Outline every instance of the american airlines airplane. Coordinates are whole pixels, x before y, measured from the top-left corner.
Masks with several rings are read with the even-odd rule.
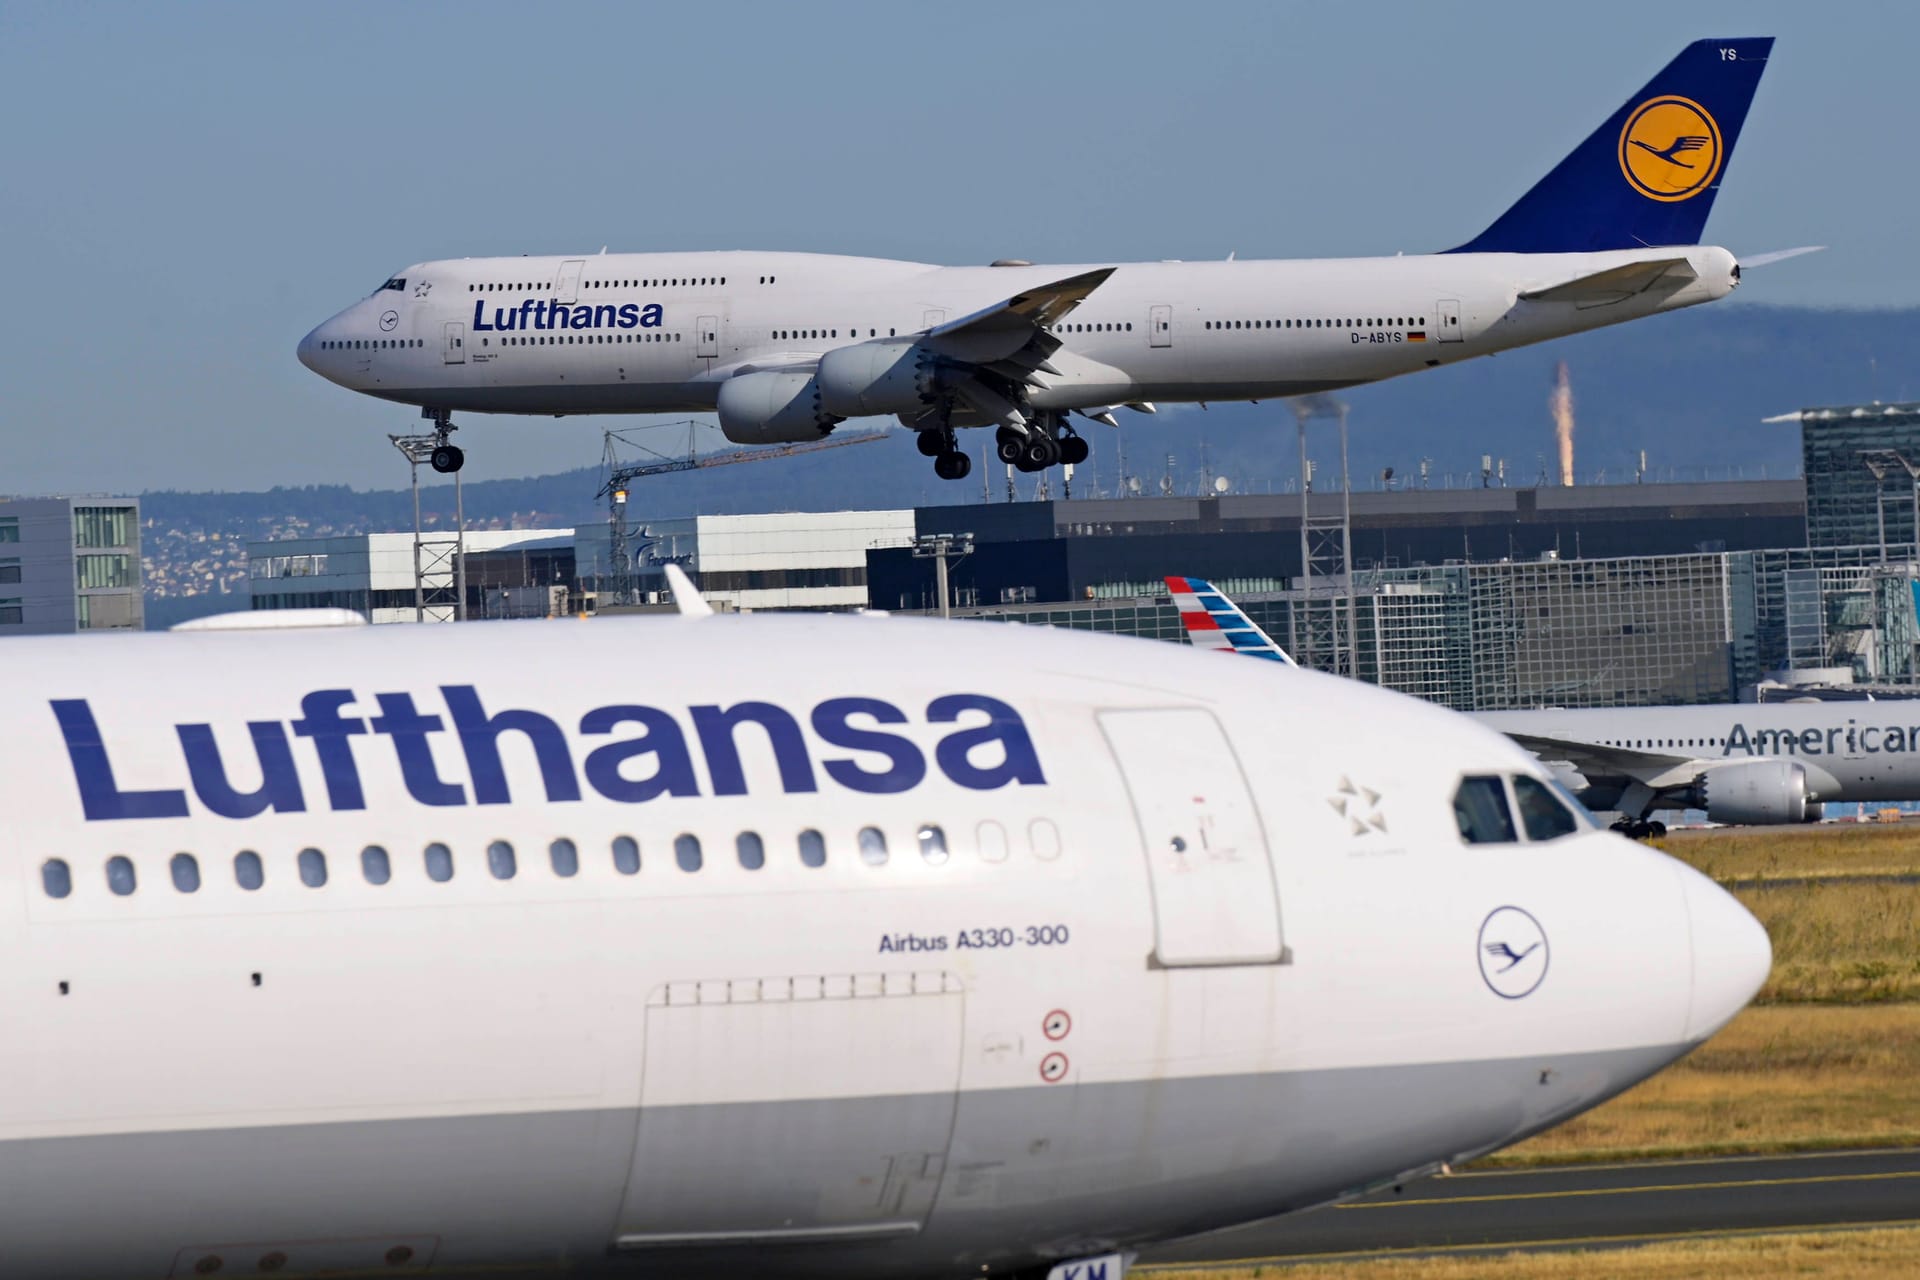
[[[297,355],[313,371],[354,391],[417,407],[434,423],[436,470],[459,470],[464,454],[451,440],[454,412],[566,415],[716,411],[727,438],[746,445],[819,439],[849,417],[897,415],[944,479],[963,479],[971,468],[955,429],[995,427],[998,458],[1029,472],[1089,457],[1070,415],[1111,423],[1119,406],[1152,413],[1155,402],[1249,401],[1303,394],[1372,382],[1724,297],[1739,284],[1742,267],[1730,251],[1698,242],[1773,42],[1755,38],[1693,42],[1481,235],[1446,253],[1355,259],[949,267],[878,259],[754,251],[572,255],[431,261],[410,266],[303,338]],[[1801,251],[1751,257],[1749,267]]]
[[[1617,1094],[1701,1043],[1753,996],[1771,963],[1765,932],[1732,897],[1681,864],[1592,827],[1530,755],[1465,718],[1366,686],[1110,637],[904,619],[712,616],[437,628],[295,629],[11,641],[0,674],[0,1003],[0,1271],[37,1280],[353,1275],[1107,1277],[1143,1244],[1349,1197],[1521,1139]],[[794,652],[836,654],[833,663],[766,663]]]
[[[1667,834],[1665,824],[1650,817],[1658,809],[1701,809],[1714,822],[1741,826],[1818,822],[1827,803],[1920,800],[1920,700],[1897,700],[1478,712],[1472,718],[1501,732],[1551,766],[1587,809],[1620,815],[1613,828],[1636,839]],[[1240,608],[1210,583],[1199,578],[1167,577],[1167,585],[1191,644],[1203,650],[1231,652],[1294,663]]]

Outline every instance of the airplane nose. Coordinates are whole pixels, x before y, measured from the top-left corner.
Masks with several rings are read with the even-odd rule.
[[[1686,1030],[1687,1041],[1696,1043],[1715,1033],[1745,1007],[1766,981],[1772,962],[1771,944],[1763,926],[1738,900],[1708,878],[1688,869],[1683,873],[1693,955],[1692,997]]]
[[[304,337],[297,346],[297,357],[304,366],[316,372],[314,360],[314,353],[317,348],[317,335],[320,330],[316,329]]]

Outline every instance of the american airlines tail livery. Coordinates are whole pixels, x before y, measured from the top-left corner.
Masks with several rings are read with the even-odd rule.
[[[1111,423],[1120,406],[1151,413],[1155,403],[1259,400],[1354,386],[1724,297],[1739,284],[1742,268],[1730,251],[1698,242],[1772,45],[1770,38],[1695,41],[1477,238],[1445,253],[1355,259],[1042,265],[1013,260],[975,268],[809,254],[747,251],[517,257],[419,262],[316,328],[299,343],[299,360],[342,387],[420,408],[440,440],[432,465],[457,471],[464,455],[451,441],[454,411],[554,415],[716,411],[727,437],[742,444],[814,440],[851,417],[897,415],[947,480],[970,472],[955,429],[993,426],[999,459],[1031,472],[1089,456],[1070,415]]]
[[[429,628],[279,630],[12,641],[0,674],[0,1003],[0,1272],[42,1280],[353,1275],[1039,1277],[1066,1263],[1115,1278],[1139,1245],[1345,1198],[1519,1140],[1613,1096],[1696,1046],[1744,1006],[1770,966],[1766,935],[1734,899],[1682,864],[1590,826],[1532,756],[1468,719],[1363,685],[1112,637],[904,619],[724,616]],[[834,653],[833,663],[769,663],[780,653]]]

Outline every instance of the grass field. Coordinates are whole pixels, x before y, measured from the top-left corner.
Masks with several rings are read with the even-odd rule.
[[[1916,1259],[1920,1259],[1920,1226],[1894,1228],[1758,1234],[1668,1241],[1630,1247],[1523,1254],[1449,1256],[1203,1269],[1138,1268],[1133,1274],[1160,1280],[1494,1280],[1575,1280],[1630,1275],[1639,1280],[1750,1280],[1754,1277],[1788,1275],[1828,1280],[1905,1280],[1915,1275]]]
[[[1897,824],[1840,824],[1764,829],[1738,829],[1677,832],[1656,843],[1664,850],[1719,880],[1877,874],[1920,874],[1920,822]]]
[[[1773,971],[1758,997],[1759,1003],[1880,1003],[1920,999],[1920,883],[1839,880],[1788,883],[1733,891],[1766,927],[1774,948]]]

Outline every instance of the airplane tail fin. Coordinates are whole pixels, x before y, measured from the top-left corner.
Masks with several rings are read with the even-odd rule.
[[[1289,667],[1298,664],[1236,605],[1210,583],[1202,579],[1168,576],[1165,580],[1192,645],[1197,648],[1236,653],[1277,661]]]
[[[1697,243],[1773,45],[1772,37],[1695,41],[1478,237],[1449,252],[1581,252]]]

